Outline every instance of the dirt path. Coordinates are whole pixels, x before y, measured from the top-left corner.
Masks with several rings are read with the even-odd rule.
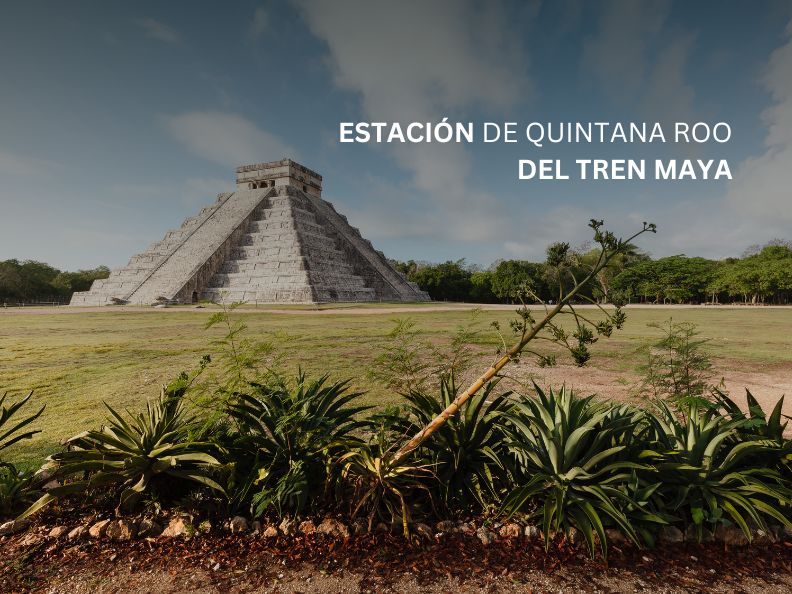
[[[462,311],[477,309],[488,311],[512,311],[518,306],[503,304],[478,304],[433,302],[425,304],[383,304],[379,306],[373,306],[362,304],[336,304],[296,305],[292,307],[279,307],[274,305],[244,306],[235,311],[247,313],[261,313],[307,315],[370,315],[374,314],[391,315],[399,313],[416,313]],[[208,309],[217,309],[217,306],[159,306],[149,307],[141,306],[73,307],[69,306],[21,307],[0,308],[0,315],[38,315],[124,312],[129,313],[155,313],[163,311],[192,312],[206,313]],[[624,309],[665,309],[670,311],[688,309],[715,310],[739,310],[754,311],[758,309],[777,309],[792,310],[792,306],[768,306],[756,307],[733,305],[710,306],[706,305],[667,305],[633,304]],[[578,305],[577,309],[597,309],[592,305]],[[530,305],[531,310],[544,310],[544,305]]]

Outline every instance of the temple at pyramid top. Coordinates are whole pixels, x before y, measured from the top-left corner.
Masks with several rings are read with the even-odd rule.
[[[217,302],[297,303],[388,301],[427,301],[429,296],[403,275],[328,202],[321,197],[322,176],[288,158],[280,161],[241,166],[236,170],[236,192],[219,194],[216,200],[140,254],[134,255],[125,267],[114,270],[107,279],[95,281],[89,291],[74,293],[71,305],[190,303],[206,300]]]

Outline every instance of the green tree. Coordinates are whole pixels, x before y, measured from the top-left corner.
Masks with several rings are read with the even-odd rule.
[[[471,279],[472,273],[466,268],[464,259],[456,261],[448,261],[440,264],[424,266],[418,269],[412,279],[422,290],[427,291],[433,300],[444,301],[469,301],[472,284]]]

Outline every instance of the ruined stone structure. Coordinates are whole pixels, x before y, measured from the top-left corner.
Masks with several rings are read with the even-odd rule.
[[[219,302],[296,303],[383,301],[427,301],[429,296],[393,268],[383,254],[375,249],[331,204],[321,198],[322,176],[291,160],[243,166],[237,169],[236,192],[219,195],[215,203],[202,209],[197,216],[186,219],[179,229],[169,231],[162,241],[152,244],[147,251],[132,257],[127,266],[113,271],[107,279],[95,281],[89,291],[75,293],[70,305],[186,303],[208,300]]]

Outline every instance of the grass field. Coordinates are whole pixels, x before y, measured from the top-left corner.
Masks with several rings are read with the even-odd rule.
[[[159,386],[183,370],[193,369],[203,354],[213,352],[209,341],[222,335],[221,328],[203,330],[211,309],[194,309],[77,311],[64,308],[57,310],[0,310],[0,389],[16,394],[35,389],[35,403],[48,405],[37,426],[45,431],[7,454],[9,459],[35,465],[63,439],[87,428],[100,426],[105,414],[102,401],[122,407],[136,407],[159,393]],[[703,336],[711,340],[705,347],[715,362],[717,373],[736,394],[745,385],[769,403],[792,387],[792,308],[629,308],[627,327],[594,345],[592,362],[582,370],[566,364],[551,370],[541,370],[525,360],[513,370],[524,379],[533,375],[540,382],[573,384],[576,388],[619,398],[628,398],[637,379],[636,368],[644,360],[640,348],[660,332],[647,324],[667,320],[696,322]],[[273,307],[235,313],[246,321],[250,338],[272,339],[289,371],[301,366],[310,373],[331,372],[335,378],[353,378],[355,386],[366,391],[370,403],[388,403],[398,398],[366,377],[372,360],[385,345],[396,318],[410,318],[429,340],[445,342],[456,328],[471,321],[470,307],[420,307],[376,306],[363,309],[352,306],[327,309]],[[491,361],[499,339],[488,323],[497,319],[505,329],[514,315],[510,307],[480,311],[476,344],[483,366]]]

